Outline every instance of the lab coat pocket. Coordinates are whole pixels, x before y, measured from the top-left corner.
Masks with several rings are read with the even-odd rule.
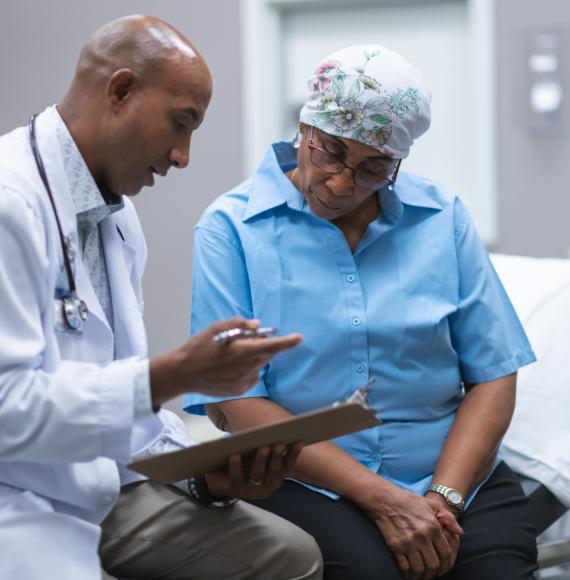
[[[60,353],[61,359],[78,360],[84,360],[85,356],[84,347],[85,341],[83,329],[84,329],[84,323],[82,323],[80,329],[76,331],[70,330],[65,323],[63,315],[63,301],[60,299],[54,299],[54,324],[55,334]]]

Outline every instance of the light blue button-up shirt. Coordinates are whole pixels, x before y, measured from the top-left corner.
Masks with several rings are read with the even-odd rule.
[[[350,395],[371,376],[377,378],[370,395],[371,404],[379,408],[383,425],[333,440],[340,447],[381,476],[403,488],[421,494],[426,492],[456,411],[464,396],[462,382],[479,383],[500,378],[535,360],[520,323],[489,260],[484,247],[462,202],[445,187],[420,177],[401,172],[392,192],[387,187],[378,193],[382,212],[370,225],[355,250],[351,251],[341,230],[331,222],[315,216],[284,172],[295,166],[295,152],[289,143],[276,143],[269,150],[254,176],[215,201],[206,211],[196,227],[193,282],[192,334],[214,321],[236,315],[259,318],[264,326],[278,327],[280,333],[301,332],[305,340],[299,347],[276,356],[265,370],[262,381],[246,393],[246,397],[267,397],[294,414],[329,405]],[[223,399],[194,394],[185,398],[186,411],[203,412],[202,404]]]

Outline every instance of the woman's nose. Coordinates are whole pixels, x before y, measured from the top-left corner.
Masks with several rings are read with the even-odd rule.
[[[326,184],[333,194],[340,196],[352,195],[355,187],[354,178],[354,170],[346,166],[345,169],[338,173],[331,174],[327,180]]]

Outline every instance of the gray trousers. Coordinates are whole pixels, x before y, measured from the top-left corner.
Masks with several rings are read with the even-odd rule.
[[[322,578],[322,557],[313,537],[294,525],[279,517],[242,501],[224,509],[211,509],[204,507],[176,488],[146,481],[123,487],[117,504],[102,525],[102,536],[99,550],[105,579],[111,576],[133,578],[140,580],[254,580],[285,580],[304,579],[317,580]]]

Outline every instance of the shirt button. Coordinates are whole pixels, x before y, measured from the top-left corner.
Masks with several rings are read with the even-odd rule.
[[[355,367],[356,372],[360,373],[364,372],[365,368],[365,366],[364,364],[359,362],[359,363],[356,364]]]
[[[354,317],[352,320],[353,327],[354,326],[359,326],[361,322],[361,321],[358,317]]]
[[[356,276],[353,274],[350,274],[346,275],[346,280],[347,282],[352,283],[356,280]]]

